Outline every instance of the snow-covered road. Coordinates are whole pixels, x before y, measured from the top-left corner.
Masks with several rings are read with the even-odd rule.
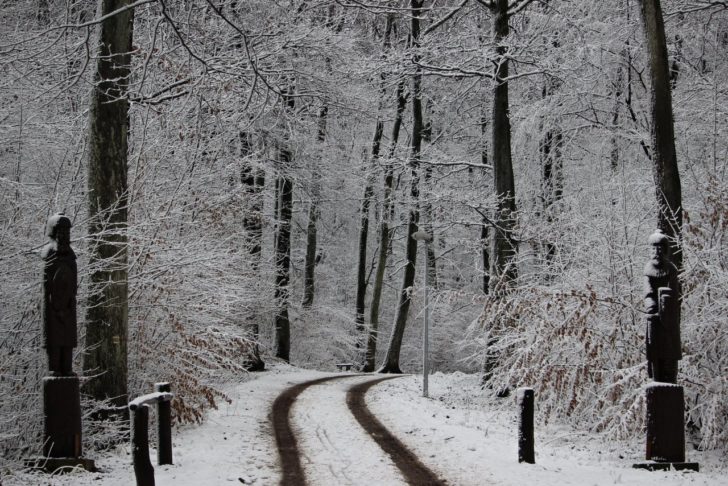
[[[688,458],[701,464],[701,473],[651,472],[632,469],[631,464],[640,460],[643,453],[643,437],[624,443],[609,442],[599,435],[536,424],[536,465],[517,464],[515,414],[506,409],[497,412],[484,404],[477,376],[438,373],[430,378],[430,399],[420,397],[421,377],[407,376],[376,385],[366,394],[366,404],[388,430],[417,455],[424,464],[453,486],[520,486],[526,484],[587,486],[620,484],[646,486],[725,486],[728,469],[725,458],[716,454],[688,450]],[[301,370],[285,365],[273,365],[269,371],[255,374],[251,381],[229,387],[232,404],[221,403],[218,410],[211,411],[202,426],[186,426],[173,431],[174,466],[155,466],[156,485],[197,486],[243,484],[275,486],[281,481],[281,470],[270,414],[273,402],[286,388],[314,379],[341,374]],[[352,376],[311,387],[301,394],[294,404],[291,416],[302,454],[302,463],[310,486],[343,486],[360,484],[390,486],[405,484],[399,471],[374,440],[368,437],[346,406],[346,393],[350,386],[382,376]],[[35,474],[0,477],[1,485],[134,485],[129,445],[123,445],[110,453],[92,455],[102,473],[77,472],[59,477]],[[152,450],[152,463],[157,462]]]
[[[308,482],[312,485],[393,485],[406,484],[399,471],[390,459],[357,422],[346,405],[346,393],[352,385],[372,380],[370,376],[331,381],[309,388],[299,398],[292,410],[293,424],[297,432],[304,468]]]

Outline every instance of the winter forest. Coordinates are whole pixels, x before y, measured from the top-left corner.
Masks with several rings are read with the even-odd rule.
[[[102,451],[128,438],[128,421],[108,412],[166,380],[174,385],[173,419],[176,426],[204,423],[208,412],[231,400],[226,390],[278,362],[325,371],[344,361],[365,372],[422,374],[423,277],[428,274],[431,372],[477,374],[480,392],[493,407],[511,407],[495,397],[525,385],[536,388],[539,420],[617,441],[643,442],[645,366],[644,266],[649,257],[648,237],[659,227],[670,238],[671,258],[680,271],[682,354],[678,382],[685,387],[686,448],[728,454],[728,2],[709,0],[165,0],[0,0],[0,473],[16,470],[41,446],[43,421],[39,383],[48,366],[41,345],[42,260],[46,219],[61,211],[72,220],[71,241],[78,263],[78,342],[72,361],[81,381],[85,450]],[[419,230],[433,236],[427,245],[411,236]]]

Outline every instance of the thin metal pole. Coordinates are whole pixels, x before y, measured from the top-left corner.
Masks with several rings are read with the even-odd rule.
[[[424,250],[425,248],[424,269],[424,325],[423,348],[423,397],[428,397],[428,386],[429,364],[429,321],[428,316],[429,312],[428,303],[428,274],[427,261],[428,247],[429,243],[425,241]]]

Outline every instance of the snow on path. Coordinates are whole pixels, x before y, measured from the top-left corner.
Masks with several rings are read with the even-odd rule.
[[[292,414],[308,484],[317,486],[362,485],[406,485],[400,472],[378,445],[365,432],[352,415],[346,404],[346,393],[351,386],[373,380],[380,379],[381,375],[372,376],[353,376],[349,379],[336,380],[312,387],[299,396],[293,407]]]
[[[603,486],[616,484],[646,486],[715,486],[728,484],[726,459],[716,452],[704,453],[688,450],[688,460],[700,462],[701,473],[653,472],[633,470],[630,465],[643,455],[641,437],[627,445],[605,441],[601,436],[581,434],[551,426],[544,428],[536,424],[536,465],[517,464],[515,414],[488,410],[479,397],[478,377],[457,373],[446,375],[437,373],[430,380],[431,400],[420,397],[421,376],[404,377],[375,385],[365,397],[368,407],[388,429],[417,454],[421,461],[455,486],[511,486],[529,484],[544,486]],[[258,486],[277,486],[282,475],[270,419],[271,404],[281,392],[292,385],[334,374],[300,370],[286,365],[274,364],[269,371],[253,374],[249,381],[226,388],[233,404],[220,403],[218,410],[209,411],[202,426],[187,426],[173,430],[174,466],[156,466],[156,451],[151,452],[157,486],[204,486],[252,484]],[[299,397],[293,419],[297,424],[310,486],[364,484],[391,486],[402,484],[399,474],[374,442],[360,435],[364,433],[346,407],[345,392],[348,387],[368,377],[336,380],[326,387],[312,387]],[[59,476],[28,474],[0,477],[2,486],[28,485],[126,486],[135,484],[129,445],[125,445],[112,452],[90,454],[104,473],[81,472]]]
[[[644,486],[712,486],[727,485],[725,459],[691,450],[687,452],[687,460],[700,462],[701,472],[651,472],[633,469],[631,464],[642,459],[641,439],[639,447],[630,450],[622,444],[605,443],[599,435],[578,434],[553,427],[543,430],[536,421],[536,465],[517,464],[517,428],[515,402],[513,397],[513,413],[483,410],[473,399],[480,391],[477,377],[461,374],[445,375],[437,373],[429,379],[430,399],[421,396],[421,375],[406,377],[377,385],[366,396],[367,407],[378,419],[428,466],[451,484],[459,486],[520,486],[524,485],[595,486],[622,484]]]
[[[333,374],[313,371],[305,371],[282,364],[273,364],[268,371],[253,374],[251,380],[226,388],[233,403],[220,402],[217,409],[208,412],[204,423],[200,426],[191,425],[173,429],[173,444],[174,466],[156,466],[155,441],[150,440],[150,456],[155,472],[156,486],[204,486],[253,484],[257,486],[276,486],[280,480],[280,469],[277,449],[269,417],[271,405],[277,396],[285,389],[295,384]],[[63,485],[130,486],[135,484],[129,445],[123,445],[111,453],[91,455],[102,473],[79,472],[58,476],[50,476],[43,474],[23,474],[16,476],[0,477],[0,484],[7,486]],[[150,415],[150,429],[156,426],[153,411]]]

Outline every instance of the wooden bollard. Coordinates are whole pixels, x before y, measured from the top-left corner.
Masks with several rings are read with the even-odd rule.
[[[518,461],[533,464],[535,463],[534,441],[534,390],[531,388],[519,388],[517,391],[517,405],[519,410],[518,431]]]
[[[158,465],[169,465],[173,464],[172,442],[171,433],[171,401],[163,400],[158,402]],[[171,385],[167,382],[155,383],[155,392],[171,392]]]
[[[147,405],[140,405],[132,410],[132,425],[131,429],[132,453],[133,463],[137,486],[154,486],[155,484],[153,467],[149,458],[149,443],[148,430],[149,408]]]

